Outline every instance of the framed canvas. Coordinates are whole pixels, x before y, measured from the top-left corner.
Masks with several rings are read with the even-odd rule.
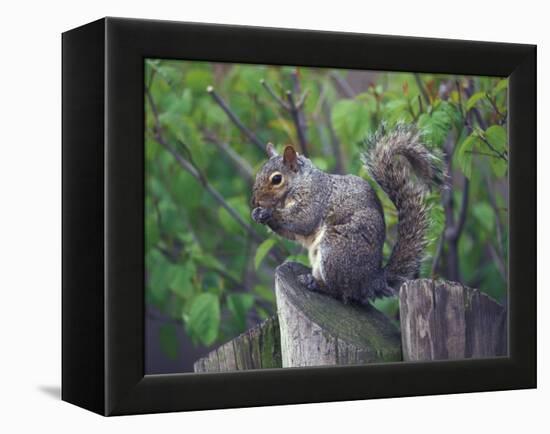
[[[106,18],[63,33],[63,178],[62,399],[100,414],[112,415],[517,389],[536,387],[536,46],[516,44],[416,38],[111,18]]]

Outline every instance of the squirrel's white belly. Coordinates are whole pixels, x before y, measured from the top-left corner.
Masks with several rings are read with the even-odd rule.
[[[308,249],[308,253],[309,261],[312,267],[312,274],[315,279],[320,280],[324,282],[324,279],[322,267],[322,253],[320,245],[322,241],[325,234],[326,230],[324,226],[323,226],[313,234],[309,236],[296,236],[297,241],[301,244]]]

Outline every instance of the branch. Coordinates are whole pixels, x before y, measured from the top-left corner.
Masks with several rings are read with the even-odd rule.
[[[444,232],[439,238],[438,244],[436,250],[433,260],[432,264],[431,271],[432,278],[435,277],[437,269],[443,249],[443,245],[445,239]]]
[[[499,256],[503,271],[501,273],[506,280],[506,264],[503,259],[506,255],[506,254],[503,242],[503,234],[504,230],[501,223],[500,214],[499,215],[500,210],[493,195],[494,189],[489,177],[486,174],[485,179],[487,186],[488,198],[491,206],[495,214],[496,222],[496,234],[497,238],[498,248],[500,252],[498,255]],[[494,254],[497,254],[496,250]]]
[[[330,108],[327,103],[323,103],[323,108],[324,114],[327,120],[327,124],[330,136],[330,142],[335,156],[336,164],[335,170],[337,174],[345,174],[345,167],[342,153],[341,144],[336,135],[332,125],[331,118]]]
[[[495,112],[500,118],[505,118],[505,115],[502,114],[498,108],[497,103],[496,105],[496,100],[490,96],[489,92],[486,92],[486,97],[489,101]]]
[[[293,98],[295,94],[299,98],[295,103],[296,116],[300,131],[297,133],[302,136],[303,144],[302,150],[307,157],[307,151],[306,147],[307,143],[307,128],[305,114],[303,108],[306,99],[308,94],[307,90],[302,94],[299,76],[299,69],[295,68],[291,74],[293,85]],[[292,109],[292,103],[291,106]]]
[[[495,261],[496,267],[499,272],[505,281],[507,280],[506,270],[505,263],[501,257],[497,252],[493,245],[489,243],[488,248],[489,246],[489,251],[494,261]]]
[[[503,153],[502,153],[493,147],[491,143],[484,137],[480,134],[478,134],[479,138],[485,143],[490,150],[496,154],[496,156],[502,159],[507,162],[508,161],[508,157]]]
[[[423,111],[423,106],[422,99],[421,95],[418,95],[419,109],[419,117],[421,113],[422,114],[424,110]]]
[[[261,243],[263,239],[240,215],[208,181],[201,172],[164,139],[159,119],[158,111],[149,89],[147,87],[146,92],[155,122],[155,129],[154,133],[156,141],[170,153],[182,168],[192,175],[217,202],[230,214],[257,243]],[[278,261],[282,261],[284,258],[276,249],[271,249],[269,253],[273,253],[273,257]]]
[[[476,155],[481,155],[493,158],[499,158],[499,156],[492,153],[485,152],[481,151],[471,150],[473,151],[468,150],[464,152],[469,154]]]
[[[291,91],[287,91],[286,94],[287,98],[290,108],[290,113],[296,128],[296,131],[300,145],[301,150],[304,156],[308,157],[307,144],[305,134],[305,129],[300,119],[299,111],[295,103],[293,95]]]
[[[470,181],[465,176],[464,181],[462,199],[458,219],[454,226],[450,230],[448,236],[451,240],[457,241],[460,236],[464,226],[467,214]]]
[[[304,91],[299,99],[296,103],[296,106],[298,110],[301,110],[303,108],[306,99],[309,94],[309,90],[306,89],[306,91]]]
[[[211,95],[214,100],[222,109],[239,130],[253,143],[263,152],[265,152],[265,146],[262,142],[251,130],[246,127],[238,117],[231,109],[223,99],[217,93],[212,86],[207,86],[207,92]]]
[[[249,183],[254,183],[254,173],[252,168],[248,162],[244,159],[236,152],[234,151],[228,143],[224,142],[212,133],[208,132],[205,132],[203,138],[210,143],[214,144],[216,147],[227,155],[229,159],[241,174]]]
[[[296,132],[302,153],[307,157],[308,154],[306,132],[306,123],[304,114],[302,109],[308,94],[307,91],[302,94],[298,101],[294,101],[294,95],[300,95],[300,88],[297,71],[292,73],[294,91],[287,90],[286,93],[287,103],[279,97],[271,86],[263,79],[259,81],[272,98],[276,101],[278,105],[291,115],[293,122],[295,126]]]
[[[448,239],[457,243],[464,226],[467,214],[469,194],[470,180],[466,177],[464,177],[463,190],[461,204],[457,221],[448,229],[445,234]],[[468,123],[465,116],[462,101],[462,94],[459,82],[456,79],[455,83],[458,94],[459,104],[459,108],[463,122],[464,127],[466,127],[469,135],[471,132],[471,128]],[[452,170],[451,164],[448,167],[448,171]],[[453,152],[456,147],[456,143],[453,148]],[[451,157],[449,155],[449,162],[451,161]],[[457,133],[458,138],[461,132]]]
[[[260,82],[262,85],[273,99],[285,110],[290,112],[290,106],[278,96],[271,86],[263,79],[261,79]]]
[[[355,97],[356,93],[347,81],[336,72],[332,72],[329,74],[343,95],[351,99]]]
[[[430,98],[427,91],[424,86],[418,73],[415,73],[414,76],[417,86],[419,89],[422,96],[425,101],[426,105],[429,106],[430,104]]]

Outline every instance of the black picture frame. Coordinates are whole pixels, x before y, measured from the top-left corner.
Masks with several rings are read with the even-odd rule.
[[[116,415],[251,406],[517,389],[536,386],[536,46],[528,45],[263,28],[112,18],[105,18],[62,34],[63,198],[62,399],[103,415]],[[510,203],[509,304],[509,357],[489,359],[412,363],[408,362],[341,367],[291,368],[224,373],[144,375],[144,161],[143,150],[144,112],[144,58],[180,59],[223,62],[500,76],[509,78]]]

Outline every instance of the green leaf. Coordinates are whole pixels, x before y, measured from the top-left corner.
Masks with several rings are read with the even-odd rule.
[[[212,73],[208,70],[204,69],[191,69],[187,74],[185,78],[186,84],[189,88],[195,91],[201,92],[205,92],[207,87],[213,83],[213,77]]]
[[[246,319],[247,313],[252,307],[254,303],[254,298],[252,294],[242,293],[234,294],[228,295],[227,300],[227,304],[228,308],[232,314],[235,321],[240,332],[246,330]]]
[[[479,202],[474,205],[472,212],[481,227],[489,233],[491,233],[494,227],[495,221],[495,215],[492,207],[488,203],[484,202]]]
[[[457,162],[465,177],[470,179],[472,170],[472,166],[473,152],[475,146],[480,139],[473,133],[464,139],[459,145],[457,150],[456,155]]]
[[[485,135],[490,144],[498,151],[503,153],[506,151],[507,143],[507,133],[505,128],[499,125],[494,125],[485,130]]]
[[[256,251],[254,263],[256,271],[257,270],[258,270],[262,262],[271,249],[277,242],[276,240],[272,238],[268,238],[259,245]]]
[[[160,239],[160,234],[158,226],[156,219],[152,216],[147,216],[146,220],[145,229],[145,248],[146,252],[153,248],[157,243]]]
[[[332,124],[337,136],[345,143],[350,144],[359,142],[366,137],[370,129],[370,113],[367,104],[361,101],[349,100],[341,100],[332,107],[331,118]]]
[[[477,92],[470,96],[466,103],[466,111],[470,110],[475,106],[478,101],[486,97],[486,93],[483,91],[479,91],[481,92]]]
[[[196,272],[196,267],[192,261],[188,261],[182,265],[175,265],[172,278],[170,285],[171,288],[175,293],[184,298],[189,298],[193,293],[193,289],[192,280]]]
[[[220,207],[218,211],[218,217],[223,227],[227,232],[234,233],[243,233],[244,229],[224,207]],[[237,196],[227,200],[228,204],[232,206],[245,221],[249,218],[249,207],[246,200],[244,196]]]
[[[169,358],[173,360],[177,360],[179,353],[179,345],[177,337],[176,329],[175,325],[171,324],[163,324],[159,329],[159,341],[161,349],[165,355]]]
[[[155,256],[155,260],[150,263],[148,268],[150,272],[149,277],[149,286],[151,294],[155,301],[162,301],[168,289],[173,276],[174,267],[161,255]]]
[[[446,102],[443,102],[438,105],[437,109],[434,109],[431,114],[422,114],[418,120],[418,128],[420,129],[423,138],[427,144],[438,146],[442,145],[458,116],[461,116],[456,109],[450,104]]]
[[[399,301],[397,297],[388,297],[384,298],[380,298],[375,300],[373,304],[375,308],[384,313],[388,317],[393,319],[397,317],[399,310]]]
[[[394,125],[400,122],[412,122],[412,116],[409,110],[409,105],[406,99],[395,99],[390,101],[385,105],[384,110],[384,118],[390,125]]]
[[[274,291],[270,288],[264,285],[255,285],[253,291],[257,294],[262,298],[270,302],[274,302],[275,300],[275,296]]]
[[[313,157],[312,160],[312,161],[317,168],[323,171],[327,171],[328,169],[328,163],[326,158],[317,157]]]
[[[437,239],[442,233],[444,229],[445,221],[445,216],[443,206],[439,203],[431,205],[429,212],[430,216],[430,225],[428,231],[428,239],[433,240]]]
[[[192,210],[198,207],[201,203],[204,191],[202,185],[189,173],[183,170],[178,170],[173,176],[173,182],[171,183],[172,193],[175,202],[189,210]]]
[[[494,174],[497,178],[502,178],[507,173],[508,167],[508,162],[502,158],[498,157],[491,157],[490,160],[491,168]]]
[[[503,79],[499,81],[492,91],[493,95],[495,95],[499,93],[501,91],[508,88],[508,79]]]
[[[184,316],[190,335],[196,338],[205,345],[210,345],[214,343],[218,335],[220,323],[220,309],[219,300],[217,296],[211,293],[203,293],[193,299],[188,315]]]

